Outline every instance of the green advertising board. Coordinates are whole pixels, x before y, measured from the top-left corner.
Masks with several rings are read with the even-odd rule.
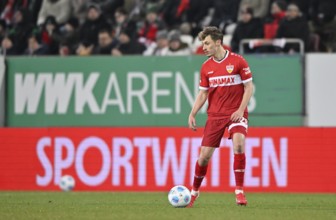
[[[199,75],[199,70],[206,57],[202,56],[154,57],[130,56],[132,57],[13,57],[8,58],[7,79],[7,125],[16,127],[27,126],[31,127],[58,126],[186,126],[188,115],[198,91]],[[303,105],[302,72],[300,57],[296,56],[246,56],[252,70],[255,87],[255,92],[249,105],[251,126],[298,126],[302,124]],[[199,114],[197,119],[200,126],[204,124],[206,117],[205,107]]]

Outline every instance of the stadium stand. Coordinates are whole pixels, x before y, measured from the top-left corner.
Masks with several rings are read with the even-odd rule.
[[[241,41],[247,39],[301,39],[304,43],[304,52],[336,52],[336,2],[332,0],[293,1],[287,0],[251,1],[244,0],[238,1],[228,0],[224,1],[176,0],[172,1],[162,0],[77,0],[70,1],[60,0],[3,0],[0,4],[0,30],[1,54],[10,55],[27,55],[31,56],[42,55],[79,55],[78,49],[88,44],[92,48],[98,48],[98,35],[101,30],[110,30],[110,36],[119,43],[121,30],[130,35],[131,43],[137,45],[142,44],[145,49],[136,50],[134,54],[141,54],[149,48],[152,43],[156,41],[156,34],[160,31],[181,31],[180,37],[181,43],[186,43],[192,53],[196,53],[198,46],[194,39],[197,38],[197,34],[204,26],[215,25],[221,28],[226,37],[225,45],[238,52]],[[280,48],[268,43],[261,48],[245,48],[243,52],[256,53],[264,52],[281,53],[300,53],[300,47],[287,45]],[[241,16],[245,10],[258,19],[258,25],[261,32],[256,35],[245,33],[240,27],[245,26],[255,27],[255,20],[245,22]],[[37,46],[43,48],[44,53],[27,53],[30,39],[33,34],[39,41]],[[89,53],[87,51],[83,54],[101,54],[93,51]],[[219,14],[219,9],[228,12]],[[290,14],[296,9],[296,16]],[[112,51],[104,55],[113,55]]]

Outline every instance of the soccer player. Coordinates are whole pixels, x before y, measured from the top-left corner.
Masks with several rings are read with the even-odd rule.
[[[209,161],[215,149],[219,147],[223,135],[226,128],[228,129],[229,137],[233,141],[234,161],[233,167],[235,176],[236,186],[235,192],[237,205],[247,205],[247,201],[243,190],[245,166],[245,137],[247,133],[248,123],[248,115],[247,106],[253,91],[252,74],[246,60],[241,56],[224,49],[222,46],[223,35],[219,29],[215,27],[206,27],[197,35],[202,42],[204,54],[209,57],[203,64],[201,68],[199,89],[200,89],[188,119],[189,128],[196,131],[196,114],[208,99],[208,107],[207,112],[208,116],[204,131],[201,147],[200,154],[195,166],[195,172],[193,184],[191,192],[192,196],[191,201],[188,207],[192,207],[195,201],[200,195],[199,189],[203,179],[206,175]]]

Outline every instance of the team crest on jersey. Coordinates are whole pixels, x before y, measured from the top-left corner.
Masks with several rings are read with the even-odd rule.
[[[232,73],[232,72],[234,69],[234,65],[229,64],[229,65],[226,66],[226,69],[228,73]]]

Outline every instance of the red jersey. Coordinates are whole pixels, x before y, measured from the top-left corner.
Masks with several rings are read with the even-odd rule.
[[[220,61],[216,61],[212,56],[206,61],[203,64],[201,68],[200,79],[200,83],[199,88],[203,90],[208,90],[208,108],[207,112],[209,117],[228,117],[239,108],[243,97],[244,91],[244,87],[243,83],[245,83],[252,80],[252,74],[249,67],[247,62],[243,57],[227,50],[225,57]],[[245,111],[247,114],[247,107]]]

